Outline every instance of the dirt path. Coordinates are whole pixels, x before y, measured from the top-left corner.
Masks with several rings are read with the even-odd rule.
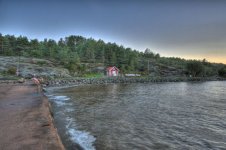
[[[64,149],[62,144],[54,127],[52,123],[52,119],[50,114],[48,101],[41,93],[37,91],[37,87],[29,84],[19,85],[12,85],[0,84],[0,149],[9,150],[60,150]]]

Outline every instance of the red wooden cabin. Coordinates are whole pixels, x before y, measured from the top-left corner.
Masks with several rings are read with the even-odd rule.
[[[119,75],[119,69],[117,67],[113,66],[114,67],[109,67],[106,69],[107,73],[107,75],[108,77],[117,76]]]

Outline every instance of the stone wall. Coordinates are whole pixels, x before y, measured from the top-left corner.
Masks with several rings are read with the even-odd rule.
[[[114,78],[91,78],[89,79],[85,78],[67,79],[60,79],[50,80],[45,82],[44,85],[48,87],[54,87],[79,85],[90,84],[104,84],[121,83],[146,83],[165,82],[178,82],[201,81],[221,81],[226,80],[225,78],[214,77],[208,78],[189,78],[185,77],[171,78],[130,78],[120,77],[116,77]]]

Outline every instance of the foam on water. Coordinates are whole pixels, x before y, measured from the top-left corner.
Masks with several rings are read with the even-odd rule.
[[[94,148],[93,144],[95,141],[96,140],[94,136],[93,136],[89,133],[88,132],[80,131],[75,129],[69,128],[68,131],[69,134],[71,139],[72,140],[77,143],[85,150],[95,150],[95,146]]]
[[[70,98],[66,96],[54,96],[53,99],[58,100],[65,101],[70,100]]]
[[[66,125],[65,126],[67,131],[66,131],[68,135],[72,142],[79,144],[84,150],[95,150],[95,148],[93,145],[93,144],[95,141],[96,140],[94,136],[92,136],[89,132],[77,130],[75,120],[67,116],[65,116],[65,120],[64,121]],[[69,112],[73,112],[74,110],[75,109],[71,107],[72,103],[68,100],[70,100],[70,98],[66,96],[62,96],[46,95],[52,102],[56,103],[58,107],[64,106],[66,108],[61,112],[56,112],[56,114],[62,114],[66,115]]]
[[[92,136],[89,132],[81,131],[76,129],[76,124],[74,119],[69,117],[66,118],[67,126],[66,124],[67,131],[69,136],[72,141],[78,144],[85,150],[95,150],[95,146],[94,148],[93,144],[95,141],[96,140],[94,136]]]
[[[66,108],[65,111],[68,112],[73,112],[75,110],[72,108]]]
[[[70,100],[70,98],[66,96],[56,96],[50,95],[48,96],[50,100],[51,100],[59,106],[63,106],[67,104],[64,102]],[[70,106],[70,103],[69,104]]]

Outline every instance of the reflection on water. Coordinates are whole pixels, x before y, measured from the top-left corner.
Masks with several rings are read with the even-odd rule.
[[[67,129],[68,124],[73,124],[71,128],[86,134],[84,138],[87,143],[85,149],[110,150],[122,150],[127,149],[136,150],[162,149],[160,150],[169,149],[226,149],[226,82],[210,82],[188,83],[183,82],[179,83],[143,84],[121,84],[99,85],[84,86],[64,89],[53,94],[67,96],[71,100],[66,100],[64,106],[58,104],[53,101],[56,116],[56,120],[59,131],[68,149],[75,149],[74,145],[70,144],[69,140],[72,139],[68,133]],[[70,123],[64,119],[67,117],[72,119],[74,123]],[[65,111],[68,109],[74,111]]]

